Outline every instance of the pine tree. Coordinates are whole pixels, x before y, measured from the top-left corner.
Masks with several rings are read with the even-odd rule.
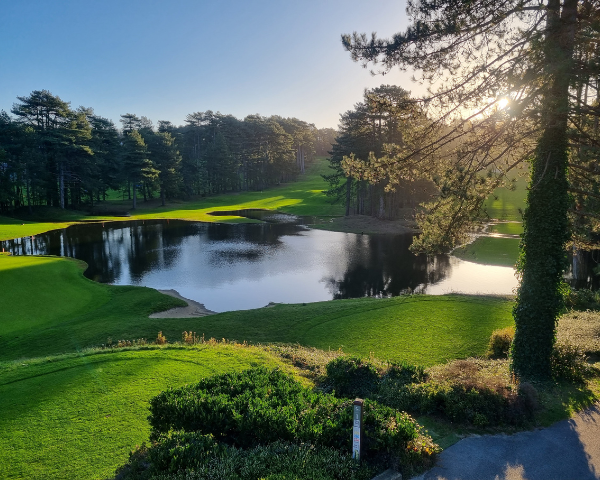
[[[598,93],[600,70],[597,60],[600,34],[597,21],[600,16],[598,4],[584,0],[521,0],[457,2],[453,0],[410,0],[407,9],[411,22],[407,30],[387,40],[355,34],[341,37],[353,59],[382,64],[384,72],[395,66],[410,67],[422,73],[421,81],[440,86],[428,96],[424,105],[437,116],[422,135],[419,147],[400,153],[389,167],[400,171],[409,159],[421,156],[423,169],[429,169],[437,175],[441,193],[437,201],[429,206],[429,215],[421,219],[422,234],[417,246],[431,251],[452,246],[479,215],[483,197],[504,181],[508,170],[529,163],[530,177],[519,268],[521,280],[514,312],[516,331],[512,352],[512,369],[518,376],[548,378],[551,374],[550,358],[554,343],[556,319],[562,304],[560,289],[566,258],[565,246],[570,237],[569,213],[575,218],[594,217],[594,213],[573,207],[573,194],[581,197],[580,207],[593,196],[598,184],[598,171],[573,153],[582,143],[597,151],[599,138],[580,126],[582,116],[599,117],[592,98],[583,97],[581,91]],[[586,189],[573,188],[576,170],[587,174]]]

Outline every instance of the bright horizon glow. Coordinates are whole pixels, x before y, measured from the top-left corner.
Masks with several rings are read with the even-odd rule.
[[[92,107],[96,114],[110,119],[119,127],[120,114],[131,113],[150,118],[156,125],[159,120],[168,120],[177,125],[183,124],[187,113],[210,110],[242,118],[251,114],[296,117],[320,127],[337,127],[340,115],[362,100],[364,89],[386,84],[398,85],[418,96],[425,91],[410,80],[411,73],[396,70],[384,76],[371,76],[368,70],[353,62],[341,44],[340,35],[346,33],[376,31],[381,37],[388,37],[407,27],[404,0],[380,0],[376,6],[362,0],[306,0],[302,2],[280,2],[273,0],[201,2],[194,0],[175,0],[167,2],[141,0],[93,2],[29,0],[25,2],[5,2],[0,20],[0,60],[2,67],[0,78],[0,110],[10,111],[18,96],[27,96],[34,90],[47,89],[75,107]]]

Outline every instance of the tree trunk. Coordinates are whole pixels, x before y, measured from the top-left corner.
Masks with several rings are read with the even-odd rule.
[[[64,192],[65,188],[64,181],[64,171],[62,163],[60,163],[59,166],[59,205],[61,209],[65,209],[65,199]]]
[[[351,195],[351,191],[352,177],[348,175],[346,185],[346,200],[345,204],[346,207],[345,212],[345,216],[349,216],[350,215]]]
[[[559,0],[548,0],[548,19],[545,41],[545,53],[549,83],[548,89],[544,97],[542,116],[546,122],[531,167],[531,175],[524,218],[524,232],[521,244],[522,255],[520,269],[522,277],[513,314],[515,319],[516,331],[512,349],[512,369],[517,376],[523,378],[551,378],[551,357],[555,339],[556,320],[562,306],[560,288],[566,263],[565,244],[569,238],[567,213],[569,205],[567,173],[568,152],[567,119],[569,104],[569,83],[572,72],[577,0],[565,0],[561,14]]]
[[[133,186],[133,205],[132,209],[135,210],[137,206],[137,189],[134,181]]]

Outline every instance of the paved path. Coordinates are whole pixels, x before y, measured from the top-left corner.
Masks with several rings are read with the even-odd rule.
[[[441,453],[434,468],[414,480],[596,480],[600,479],[600,403],[595,406],[578,414],[572,419],[559,422],[551,427],[512,435],[476,436],[463,439]]]

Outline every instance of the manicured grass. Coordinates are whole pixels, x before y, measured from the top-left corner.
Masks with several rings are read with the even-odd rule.
[[[506,235],[521,235],[523,232],[523,224],[520,222],[509,222],[505,223],[491,224],[487,230],[491,233],[496,233]]]
[[[0,478],[28,479],[97,479],[112,478],[116,468],[126,462],[130,451],[137,445],[148,440],[149,426],[147,420],[149,399],[168,387],[196,382],[202,377],[214,374],[240,370],[259,365],[287,367],[270,355],[256,348],[243,348],[230,345],[202,345],[194,347],[151,347],[131,351],[123,350],[92,351],[79,355],[73,354],[27,361],[0,363]]]
[[[453,255],[467,261],[483,264],[505,266],[514,266],[518,258],[519,252],[519,245],[520,239],[516,238],[507,238],[479,237],[473,242],[457,249],[452,252]]]
[[[2,294],[2,307],[0,311],[0,339],[4,347],[0,350],[0,360],[35,357],[57,353],[62,353],[105,343],[109,336],[115,335],[114,340],[122,338],[139,338],[151,334],[154,339],[161,326],[157,324],[146,325],[150,313],[182,305],[181,301],[161,294],[154,289],[135,287],[115,287],[94,282],[83,277],[83,262],[65,258],[0,255],[0,290]]]
[[[445,296],[417,296],[386,299],[367,298],[292,305],[278,305],[274,307],[240,312],[228,312],[204,318],[198,324],[197,331],[216,338],[245,339],[255,342],[282,342],[297,343],[326,350],[341,348],[344,352],[367,357],[372,354],[380,359],[410,362],[423,365],[432,365],[450,359],[484,354],[491,332],[495,329],[513,324],[511,313],[512,301],[500,298],[453,295]]]
[[[489,217],[501,220],[505,220],[522,221],[522,213],[525,209],[526,190],[528,179],[521,177],[516,180],[514,191],[504,188],[497,188],[494,192],[485,202],[484,207]]]
[[[0,360],[35,357],[66,352],[107,343],[109,336],[112,340],[145,338],[152,341],[161,330],[171,342],[180,340],[182,332],[192,330],[207,337],[224,338],[237,341],[295,343],[325,349],[342,349],[347,352],[367,356],[372,352],[378,358],[400,360],[429,365],[449,359],[482,354],[492,330],[512,324],[511,301],[495,298],[460,296],[420,296],[379,299],[366,298],[294,305],[280,305],[270,308],[224,313],[207,317],[187,319],[148,319],[151,312],[172,307],[180,302],[151,289],[139,287],[119,287],[97,284],[84,278],[78,263],[61,258],[0,256],[0,288],[7,293],[0,315],[0,337],[3,344]]]
[[[72,222],[38,222],[16,219],[4,216],[0,216],[0,241],[21,237],[36,235],[47,231],[64,228],[72,224]]]

